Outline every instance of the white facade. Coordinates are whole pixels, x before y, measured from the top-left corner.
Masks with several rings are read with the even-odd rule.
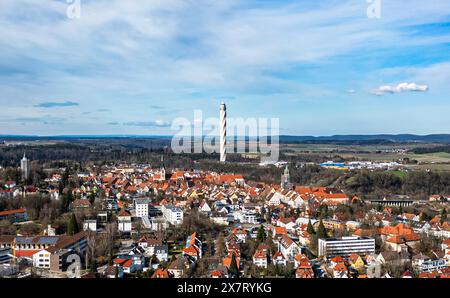
[[[226,216],[213,216],[215,217],[210,217],[210,220],[216,224],[220,225],[224,225],[225,226],[229,225],[228,217]]]
[[[21,169],[22,179],[28,179],[30,175],[30,163],[28,159],[27,160],[25,153],[21,162]]]
[[[366,237],[343,237],[339,239],[319,239],[318,246],[318,252],[319,256],[328,257],[326,258],[337,256],[348,256],[353,253],[364,255],[371,254],[375,253],[375,239]]]
[[[83,230],[86,231],[91,231],[96,232],[97,230],[97,221],[95,220],[85,220],[83,223]]]
[[[121,232],[128,233],[132,231],[132,227],[131,216],[119,216],[118,219],[118,228],[119,232]]]
[[[50,259],[51,253],[46,250],[41,250],[33,255],[33,266],[37,268],[48,269],[50,268]]]
[[[206,200],[202,201],[201,206],[200,204],[199,210],[204,213],[210,213],[212,211],[210,207],[206,201],[204,201]]]
[[[294,242],[291,238],[287,236],[282,238],[281,238],[279,242],[278,243],[278,248],[279,250],[286,259],[293,259],[299,252],[300,254],[300,248],[297,243]]]
[[[268,262],[267,263],[267,258],[253,258],[253,262],[255,266],[263,268],[267,268]]]
[[[236,219],[236,215],[240,223],[258,224],[257,215],[254,211],[253,211],[240,211],[234,213]]]
[[[148,217],[149,215],[149,201],[145,199],[135,199],[135,211],[136,217],[141,217],[139,218]]]
[[[179,208],[177,208],[171,205],[164,205],[162,208],[163,217],[164,217],[166,221],[173,225],[179,225],[183,223],[183,211]]]

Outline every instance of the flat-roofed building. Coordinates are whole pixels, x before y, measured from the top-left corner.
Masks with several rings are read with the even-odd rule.
[[[371,254],[375,253],[375,239],[367,237],[361,237],[351,236],[353,237],[331,238],[323,239],[319,239],[318,244],[318,252],[319,256],[328,258],[338,256],[348,256],[354,253],[361,255]]]
[[[175,207],[172,205],[164,205],[162,208],[163,216],[167,222],[168,222],[173,225],[179,225],[183,223],[183,211],[179,208]]]
[[[134,200],[135,206],[135,216],[140,218],[147,217],[148,219],[149,213],[149,200],[147,199],[141,198],[137,198]]]

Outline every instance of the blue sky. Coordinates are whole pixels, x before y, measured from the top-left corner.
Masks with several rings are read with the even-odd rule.
[[[218,116],[219,102],[226,101],[229,117],[279,117],[282,134],[311,135],[395,133],[450,133],[450,1],[396,0],[381,0],[381,19],[367,18],[367,0],[292,1],[272,0],[81,0],[81,18],[72,20],[66,16],[67,2],[52,0],[0,0],[0,134],[60,135],[65,134],[174,134],[169,125],[175,117],[193,119],[193,109],[202,109],[205,118]]]

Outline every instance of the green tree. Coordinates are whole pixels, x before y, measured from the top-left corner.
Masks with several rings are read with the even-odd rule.
[[[63,196],[61,204],[61,212],[64,213],[68,211],[69,209],[70,204],[73,200],[72,189],[69,187],[66,191],[66,192]]]
[[[311,222],[311,220],[309,220],[307,228],[307,232],[311,235],[313,235],[315,232],[313,226]]]
[[[67,231],[68,235],[73,235],[79,232],[78,224],[76,218],[75,214],[73,212],[69,221]]]
[[[426,221],[428,218],[425,212],[422,212],[420,215],[420,219],[418,219],[422,222]]]
[[[258,230],[257,236],[257,240],[260,244],[261,243],[265,241],[267,237],[266,238],[266,233],[264,227],[261,225]]]
[[[236,258],[234,253],[233,252],[232,256],[229,269],[230,274],[234,275],[234,276],[238,277],[239,272],[238,271],[238,267]]]
[[[91,273],[97,273],[97,271],[98,265],[96,260],[94,259],[90,261],[90,265],[89,269]]]
[[[319,216],[322,220],[322,218],[327,218],[328,214],[328,206],[326,205],[321,205],[319,208]]]
[[[323,238],[327,238],[327,232],[322,221],[321,219],[318,227],[317,230],[317,238],[319,239]]]
[[[143,274],[142,270],[138,270],[136,273],[136,278],[143,278]]]
[[[441,221],[442,223],[447,220],[447,213],[446,208],[444,208],[441,213]]]

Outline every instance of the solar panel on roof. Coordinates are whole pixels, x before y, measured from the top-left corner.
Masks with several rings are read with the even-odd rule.
[[[49,244],[53,245],[54,244],[58,241],[58,237],[41,237],[38,241],[37,243],[40,244]]]
[[[26,237],[20,236],[16,238],[16,242],[22,244],[31,244],[33,239],[33,237]]]

